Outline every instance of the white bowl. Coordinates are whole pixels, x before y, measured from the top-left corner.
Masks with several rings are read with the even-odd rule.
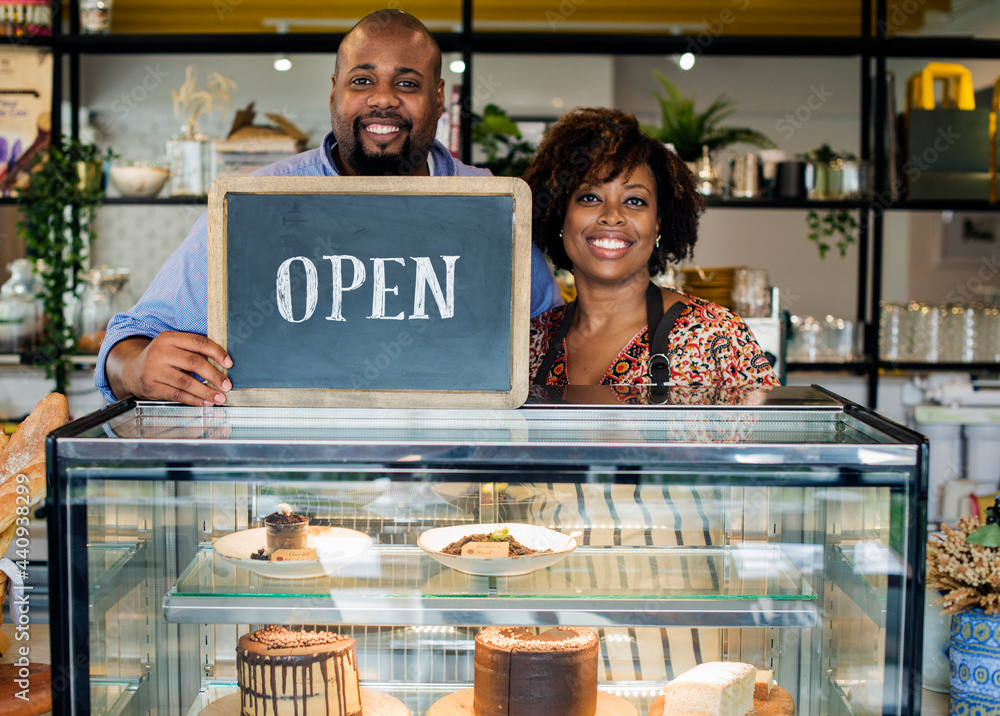
[[[478,576],[511,576],[524,575],[553,565],[564,558],[577,547],[575,536],[579,533],[567,535],[546,528],[520,523],[500,523],[495,524],[459,525],[432,529],[424,532],[418,537],[418,546],[439,563],[463,573]],[[548,550],[537,554],[500,558],[480,558],[444,554],[440,551],[449,544],[471,534],[491,533],[501,527],[507,527],[514,538],[526,547],[538,550]]]
[[[117,165],[110,168],[110,180],[112,184],[123,196],[151,198],[156,196],[163,188],[169,176],[169,171],[166,167],[154,166],[139,166]]]

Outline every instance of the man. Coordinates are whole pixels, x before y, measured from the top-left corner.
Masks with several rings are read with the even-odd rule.
[[[420,21],[399,10],[381,10],[365,17],[346,34],[339,48],[330,100],[332,128],[319,147],[260,170],[257,174],[272,176],[405,175],[462,176],[489,175],[489,171],[468,166],[453,159],[444,146],[435,141],[436,123],[444,108],[444,83],[441,77],[441,53],[434,39]],[[232,358],[207,336],[207,214],[203,214],[176,252],[168,259],[137,306],[111,320],[98,358],[94,382],[109,402],[129,395],[201,406],[224,404],[232,383],[211,363],[232,368]],[[559,303],[557,286],[538,248],[532,247],[531,312],[533,316]]]

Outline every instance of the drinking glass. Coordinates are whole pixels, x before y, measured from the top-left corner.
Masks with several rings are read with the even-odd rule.
[[[908,315],[910,320],[912,332],[911,346],[909,360],[920,362],[936,363],[941,361],[941,351],[943,346],[942,333],[942,324],[945,311],[944,306],[915,302],[911,302],[908,306]]]
[[[735,271],[732,292],[732,298],[735,312],[742,317],[767,317],[771,315],[771,295],[767,271],[763,269],[751,269],[745,268]]]
[[[1000,362],[1000,309],[996,306],[979,306],[976,310],[976,338],[974,356],[975,362]]]
[[[905,360],[906,346],[905,330],[908,318],[906,305],[900,303],[886,302],[882,301],[880,305],[879,334],[879,353],[882,360],[897,361]]]

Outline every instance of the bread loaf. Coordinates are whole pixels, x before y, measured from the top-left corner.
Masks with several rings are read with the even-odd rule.
[[[52,392],[39,402],[10,438],[0,455],[0,480],[23,469],[40,455],[44,458],[44,439],[49,433],[67,423],[69,419],[68,403],[64,395]]]
[[[13,525],[17,516],[17,506],[27,507],[33,505],[44,497],[46,493],[46,466],[44,453],[22,470],[8,477],[0,477],[0,532]],[[18,485],[24,485],[26,489],[18,490]]]
[[[45,439],[49,433],[67,423],[69,419],[68,404],[64,395],[54,392],[41,400],[9,439],[2,439],[0,451],[0,533],[14,525],[19,507],[29,507],[44,497],[46,488]]]
[[[753,665],[736,662],[705,662],[683,673],[664,687],[664,701],[663,716],[675,716],[706,712],[712,716],[744,716],[754,710],[753,699],[756,671]]]

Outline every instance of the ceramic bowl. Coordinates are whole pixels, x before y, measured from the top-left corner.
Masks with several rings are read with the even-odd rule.
[[[123,196],[151,198],[157,196],[164,186],[169,176],[169,171],[166,166],[144,165],[116,165],[111,167],[109,177],[112,184]]]

